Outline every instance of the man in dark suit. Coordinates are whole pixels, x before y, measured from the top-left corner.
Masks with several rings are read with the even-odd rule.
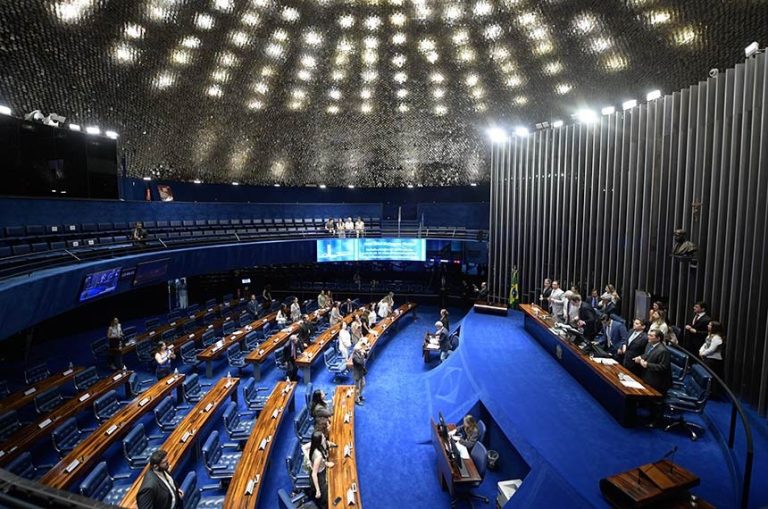
[[[292,381],[298,381],[298,368],[296,364],[296,361],[300,356],[303,351],[303,345],[297,334],[290,335],[289,343],[284,354],[286,356],[285,360],[287,365],[287,376]]]
[[[704,342],[708,334],[708,325],[711,319],[707,314],[707,304],[700,300],[693,305],[694,316],[691,322],[685,326],[685,341],[683,346],[690,351],[695,352],[699,349]]]
[[[618,351],[619,356],[623,355],[623,365],[635,374],[640,375],[642,369],[640,365],[635,363],[633,359],[644,354],[646,349],[648,340],[645,331],[646,324],[644,320],[637,318],[633,321],[632,331],[629,335],[625,344]]]
[[[571,299],[572,305],[576,307],[578,319],[575,325],[582,330],[582,333],[588,340],[593,341],[599,330],[599,325],[597,312],[586,302],[581,300],[581,296],[577,294],[574,294]]]
[[[623,345],[627,339],[628,333],[625,326],[622,322],[613,319],[608,315],[602,315],[601,320],[603,329],[599,341],[603,347],[613,354],[615,354]]]
[[[641,376],[643,381],[655,389],[663,396],[672,385],[671,357],[669,351],[662,340],[662,334],[656,330],[652,330],[647,333],[648,343],[646,351],[643,355],[635,357],[633,361],[642,368]],[[650,427],[657,427],[661,422],[663,414],[663,404],[659,402],[652,405],[651,410],[651,420]]]
[[[181,508],[183,493],[178,487],[168,471],[169,465],[166,452],[162,450],[158,450],[153,452],[149,459],[149,469],[144,476],[141,486],[136,498],[137,505],[139,509],[164,509]]]

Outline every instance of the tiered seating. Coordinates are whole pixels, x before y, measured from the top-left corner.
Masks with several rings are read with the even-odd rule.
[[[60,373],[56,373],[32,385],[19,390],[18,392],[8,395],[0,401],[0,413],[21,408],[33,401],[38,395],[45,391],[59,387],[80,374],[83,368],[77,367],[75,368],[70,368]]]

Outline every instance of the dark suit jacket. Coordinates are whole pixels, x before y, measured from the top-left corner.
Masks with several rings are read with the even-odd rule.
[[[580,320],[585,322],[583,335],[592,341],[599,331],[598,316],[595,310],[586,302],[582,302],[579,308],[578,315]]]
[[[552,292],[552,287],[547,287],[549,288],[544,288],[542,292],[543,300],[539,302],[541,308],[548,312],[550,312],[550,307],[549,300],[548,300]]]
[[[647,361],[647,367],[643,369],[642,374],[643,381],[657,390],[663,395],[672,385],[671,357],[668,349],[661,341],[641,357]]]
[[[436,334],[439,342],[440,351],[446,352],[450,350],[449,335],[444,327],[440,329],[439,333]]]
[[[171,494],[163,482],[154,471],[150,469],[144,477],[136,499],[138,509],[170,509],[172,502],[172,498]],[[178,491],[178,487],[174,481],[174,487],[177,493],[177,500],[176,507],[181,508],[181,497]]]
[[[614,352],[626,342],[629,333],[623,323],[617,320],[611,320],[610,325],[610,334],[608,338],[604,329],[603,334],[603,339],[605,342],[606,347],[610,348]],[[608,345],[608,339],[610,339],[611,346]]]
[[[639,336],[634,339],[631,344],[628,344],[623,361],[624,366],[634,373],[641,374],[642,370],[642,366],[634,362],[633,359],[638,356],[642,356],[645,352],[648,342],[646,333],[642,332]],[[628,333],[627,342],[632,334],[632,332]]]
[[[708,334],[707,326],[712,319],[706,314],[705,314],[695,322],[697,323],[692,323],[693,319],[687,324],[692,326],[695,330],[693,333],[686,330],[686,337],[689,349],[698,350],[704,342]]]

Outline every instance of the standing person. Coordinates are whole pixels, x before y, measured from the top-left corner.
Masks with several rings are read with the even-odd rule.
[[[254,318],[258,318],[258,316],[261,306],[257,299],[255,294],[252,294],[248,303],[247,306],[248,311],[252,314]]]
[[[368,341],[364,338],[359,341],[354,347],[352,357],[352,363],[353,377],[355,381],[356,393],[355,404],[362,406],[365,398],[363,396],[363,390],[365,386],[365,376],[367,372],[366,365],[368,350]]]
[[[121,325],[117,317],[114,317],[110,323],[107,330],[107,336],[110,354],[110,363],[109,368],[114,370],[122,367],[123,363],[121,350],[123,339],[123,334]]]
[[[547,278],[544,281],[542,292],[539,296],[539,307],[546,311],[550,312],[551,307],[550,306],[549,298],[552,292],[552,283],[551,279]]]
[[[139,247],[146,247],[147,232],[145,228],[143,227],[143,223],[139,221],[135,225],[131,238],[135,245]]]
[[[364,237],[365,235],[365,225],[363,221],[360,217],[358,217],[354,224],[356,236],[357,238]]]
[[[611,354],[615,354],[624,344],[628,335],[625,325],[620,321],[612,319],[610,315],[604,314],[601,317],[603,329],[602,338],[600,342]]]
[[[325,229],[327,233],[333,236],[336,232],[335,223],[333,219],[329,218],[326,223],[325,225]]]
[[[707,303],[700,301],[693,304],[693,308],[694,315],[691,323],[685,326],[685,342],[684,347],[689,350],[698,350],[703,343],[708,333],[708,325],[711,319],[707,314]]]
[[[641,367],[641,376],[643,381],[655,389],[663,396],[672,385],[671,357],[669,351],[663,341],[660,333],[656,329],[648,332],[647,337],[648,345],[644,354],[640,356],[636,356],[633,360],[637,365]],[[664,406],[661,402],[653,403],[651,410],[651,420],[650,427],[656,427],[660,425],[662,420]]]
[[[149,460],[149,468],[143,478],[142,483],[136,498],[138,509],[181,509],[184,494],[169,473],[169,464],[166,451],[159,449],[151,454]]]
[[[719,321],[710,321],[707,326],[708,328],[708,334],[703,344],[699,350],[699,356],[704,364],[710,368],[718,377],[723,378],[723,360],[724,338],[724,329]],[[719,382],[713,380],[712,387],[712,394],[716,396],[719,392]]]
[[[378,311],[377,313],[380,318],[386,318],[390,312],[389,303],[386,296],[379,301],[378,306]]]
[[[354,309],[354,305],[350,297],[340,306],[340,315],[345,316],[353,312]]]
[[[333,413],[329,408],[325,399],[326,395],[321,389],[318,389],[313,392],[310,407],[310,413],[314,420],[315,429],[318,430],[323,429],[327,429],[328,425]]]
[[[327,306],[326,299],[325,290],[321,290],[317,297],[317,301],[318,309],[323,309]]]
[[[264,308],[268,310],[271,306],[272,303],[271,286],[270,284],[267,284],[264,288],[262,292],[262,299],[264,303]]]
[[[329,323],[331,327],[342,321],[342,317],[340,312],[338,303],[334,303],[329,316]]]
[[[667,308],[666,307],[666,306],[663,302],[659,301],[654,301],[649,312],[648,320],[653,322],[653,319],[651,315],[656,311],[663,311],[666,313]]]
[[[338,234],[340,239],[341,238],[346,238],[346,233],[343,220],[339,217],[336,221],[335,226],[336,231]]]
[[[301,317],[301,310],[299,302],[297,297],[294,297],[291,305],[290,312],[291,321],[294,322],[298,321]]]
[[[342,321],[341,324],[341,328],[338,335],[338,343],[339,351],[343,359],[348,359],[353,347],[352,342],[350,331],[348,330],[346,322]]]
[[[590,296],[587,301],[592,308],[596,310],[597,310],[601,301],[600,300],[597,289],[593,288],[591,291]]]
[[[369,329],[373,327],[377,321],[378,319],[376,312],[374,308],[375,308],[374,304],[369,305],[368,321],[368,325]]]
[[[312,435],[309,453],[310,462],[312,466],[311,478],[312,498],[317,506],[322,509],[327,509],[327,481],[326,468],[332,468],[335,464],[328,460],[328,451],[324,434],[319,431],[315,431]]]
[[[450,326],[449,313],[447,309],[441,309],[440,312],[440,322],[442,322],[443,326],[446,330],[450,330]]]
[[[278,311],[276,317],[276,321],[279,327],[283,328],[287,324],[289,313],[287,306],[283,305]]]
[[[283,350],[287,356],[285,360],[287,365],[287,369],[286,372],[289,379],[296,382],[298,381],[298,369],[296,361],[300,356],[303,350],[302,345],[297,334],[290,335],[289,343],[287,350]]]
[[[644,320],[637,318],[633,322],[632,331],[629,335],[626,342],[619,351],[619,355],[623,355],[623,365],[632,372],[639,375],[641,372],[641,368],[639,364],[634,362],[634,358],[643,355],[646,349],[648,343],[648,339],[645,330],[646,325]]]
[[[441,321],[437,321],[435,324],[436,331],[433,336],[438,340],[438,343],[440,347],[440,362],[444,361],[450,354],[450,344],[448,332]]]
[[[649,331],[654,330],[658,331],[661,335],[662,340],[664,340],[668,337],[669,333],[669,327],[666,322],[665,315],[665,311],[657,310],[650,313],[651,318],[651,322],[649,327]]]
[[[553,280],[551,283],[551,290],[549,300],[549,302],[551,313],[556,321],[563,322],[563,311],[566,299],[564,298],[565,292],[561,289],[557,280]]]
[[[157,364],[156,369],[156,373],[158,380],[170,374],[172,370],[171,365],[171,361],[176,358],[173,349],[167,347],[166,342],[160,341],[158,345],[158,349],[154,356],[155,360]]]
[[[606,284],[604,291],[600,298],[601,301],[599,307],[600,311],[605,314],[618,314],[618,304],[620,299],[619,295],[612,284]]]
[[[362,337],[362,322],[360,316],[356,315],[350,326],[350,340],[353,347]]]

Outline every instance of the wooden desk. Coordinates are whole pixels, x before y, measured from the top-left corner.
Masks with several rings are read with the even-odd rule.
[[[268,356],[287,342],[291,335],[298,333],[299,329],[298,321],[285,327],[265,340],[259,347],[246,355],[245,360],[247,362],[253,364],[254,374],[255,381],[260,381],[261,371],[261,365]],[[328,308],[317,310],[309,315],[309,320],[313,323],[317,321],[328,312]]]
[[[40,482],[49,486],[59,489],[65,489],[72,485],[78,478],[91,470],[94,465],[103,459],[103,454],[117,441],[124,437],[141,418],[159,404],[166,395],[176,388],[180,389],[185,377],[183,374],[171,374],[159,381],[143,393],[138,396],[101,425],[41,478]]]
[[[262,329],[268,323],[274,320],[278,313],[274,312],[260,319],[254,321],[246,327],[237,330],[232,334],[225,337],[211,345],[197,355],[198,360],[206,361],[206,377],[212,378],[212,362],[224,354],[229,347],[235,343],[243,341],[247,333]]]
[[[665,459],[657,462],[641,466],[600,480],[600,489],[603,495],[613,507],[622,508],[629,508],[652,507],[657,508],[714,507],[705,501],[697,498],[693,505],[689,489],[699,485],[700,481],[697,476],[684,468]]]
[[[550,330],[555,322],[549,314],[540,310],[537,315],[530,304],[523,304],[519,306],[525,315],[525,329],[551,354],[560,361],[566,370],[584,386],[623,426],[631,426],[635,423],[636,409],[639,403],[661,401],[662,395],[651,387],[643,383],[641,379],[632,373],[619,363],[612,365],[601,364],[592,359],[567,339],[561,337]],[[627,387],[619,380],[619,376],[632,378],[643,387],[637,388]]]
[[[169,463],[169,472],[173,475],[187,451],[194,445],[201,436],[199,431],[204,429],[222,403],[230,396],[236,401],[239,378],[224,378],[220,379],[190,411],[170,435],[160,448],[167,453],[166,457]],[[127,492],[119,505],[124,508],[137,508],[136,499],[144,477],[150,466],[146,466]]]
[[[50,389],[60,386],[69,381],[74,379],[75,375],[85,368],[80,367],[75,367],[59,373],[56,373],[41,381],[11,394],[0,401],[0,414],[23,407],[33,401],[36,396]]]
[[[462,461],[468,472],[468,477],[462,477],[458,468],[453,464],[449,458],[448,451],[449,445],[440,435],[437,424],[433,420],[431,421],[432,433],[432,440],[436,455],[436,460],[438,479],[442,490],[448,490],[451,497],[455,497],[455,485],[471,484],[483,481],[471,457]],[[455,425],[449,423],[447,426],[449,432],[455,429]]]
[[[416,303],[407,303],[402,305],[398,308],[399,314],[392,313],[387,317],[378,321],[372,329],[376,334],[369,333],[366,337],[368,341],[371,351],[374,348],[376,343],[393,324],[416,307]]]
[[[277,435],[280,425],[283,421],[289,407],[293,402],[293,397],[297,383],[283,381],[276,384],[265,405],[254,425],[251,435],[244,447],[241,459],[238,463],[226,494],[223,507],[233,509],[244,509],[257,507],[260,490],[264,483],[264,477],[270,457],[270,452]],[[264,448],[260,449],[262,440],[266,440]],[[273,418],[275,410],[278,414]],[[250,483],[252,488],[248,490]]]
[[[341,330],[341,323],[337,323],[324,331],[314,339],[312,343],[303,351],[301,355],[296,361],[296,366],[302,369],[303,377],[303,381],[308,384],[311,380],[311,365],[319,356],[338,334]],[[342,321],[348,325],[354,320],[356,315],[364,313],[359,310],[345,316]]]
[[[430,362],[431,353],[440,353],[440,348],[439,344],[431,344],[428,340],[423,343],[423,357],[425,364]]]
[[[86,390],[76,395],[62,405],[11,435],[2,445],[0,452],[0,465],[5,465],[19,454],[30,449],[35,442],[50,435],[60,422],[78,413],[87,407],[91,406],[97,398],[121,384],[125,385],[125,395],[130,394],[128,380],[133,371],[116,371],[111,375],[102,379]]]
[[[326,469],[328,489],[328,508],[334,507],[333,501],[339,496],[343,502],[340,507],[346,507],[349,503],[348,495],[352,497],[356,509],[362,509],[361,498],[356,464],[355,443],[355,396],[355,387],[351,385],[339,385],[336,389],[333,399],[333,414],[329,431],[329,440],[338,446],[329,450],[329,459],[335,463],[334,467]],[[345,446],[350,446],[349,456],[345,457]],[[354,492],[350,491],[352,485],[356,486]]]

